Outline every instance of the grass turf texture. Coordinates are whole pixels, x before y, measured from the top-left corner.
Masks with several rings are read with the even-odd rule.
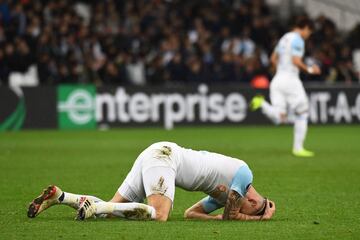
[[[307,143],[308,148],[316,152],[316,158],[301,159],[291,156],[292,131],[290,127],[256,127],[180,128],[170,132],[160,129],[122,129],[103,132],[97,131],[31,131],[0,134],[1,195],[0,200],[0,239],[148,239],[253,239],[344,239],[359,238],[360,208],[360,126],[313,127],[310,130]],[[234,222],[183,220],[183,211],[204,196],[204,194],[186,192],[180,189],[176,190],[174,206],[170,219],[167,223],[126,221],[119,219],[102,219],[80,222],[74,221],[75,212],[67,206],[54,206],[34,219],[27,219],[26,212],[28,203],[35,197],[49,184],[57,184],[65,191],[91,194],[106,200],[110,198],[126,175],[138,154],[151,143],[162,140],[174,141],[181,145],[195,149],[203,149],[222,153],[245,160],[254,172],[254,185],[258,191],[276,202],[277,211],[273,220],[266,222]]]

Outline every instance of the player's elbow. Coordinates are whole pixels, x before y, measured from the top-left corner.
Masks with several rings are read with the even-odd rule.
[[[193,212],[191,208],[190,208],[186,210],[185,210],[184,214],[184,218],[187,219],[188,219],[192,218],[193,214]]]
[[[224,221],[229,220],[235,220],[236,218],[234,216],[230,215],[226,216],[224,214],[222,220],[226,220]]]
[[[292,57],[292,63],[297,66],[300,66],[302,62],[301,58],[296,56]]]
[[[277,65],[277,58],[275,57],[271,57],[270,61],[272,65],[272,66],[276,67]]]
[[[271,67],[272,65],[275,69],[277,65],[277,61],[275,60],[271,60]]]
[[[273,53],[270,58],[270,61],[273,66],[276,66],[277,65],[278,57],[276,53]]]

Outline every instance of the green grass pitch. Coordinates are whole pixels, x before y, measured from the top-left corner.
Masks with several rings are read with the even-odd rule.
[[[0,239],[186,239],[360,239],[360,126],[310,126],[306,147],[316,152],[316,158],[301,159],[290,156],[292,140],[292,127],[205,127],[197,128],[183,127],[170,131],[154,128],[132,129],[122,129],[106,131],[29,131],[0,134]],[[245,160],[254,172],[254,185],[258,191],[276,202],[277,210],[275,217],[269,222],[206,221],[184,220],[183,215],[184,210],[205,195],[201,193],[187,192],[180,189],[176,190],[174,206],[170,219],[167,223],[127,221],[119,219],[102,219],[79,222],[74,220],[75,212],[67,206],[57,206],[49,209],[34,219],[27,219],[26,212],[28,203],[49,184],[56,184],[66,191],[91,194],[106,200],[110,199],[126,175],[138,154],[150,144],[162,140],[174,141],[181,145],[195,149],[201,149],[218,152]]]

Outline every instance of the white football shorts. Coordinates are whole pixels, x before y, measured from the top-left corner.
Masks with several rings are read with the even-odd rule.
[[[278,109],[283,113],[287,113],[289,109],[289,111],[299,114],[308,111],[309,107],[308,99],[305,90],[301,81],[297,76],[290,75],[284,74],[279,75],[275,75],[270,85],[270,96],[271,104]]]
[[[175,169],[175,164],[172,158],[176,149],[171,148],[170,150],[163,146],[163,144],[154,144],[145,150],[140,154],[126,178],[119,188],[118,191],[122,196],[132,202],[142,202],[147,197],[154,194],[158,194],[166,196],[173,202],[175,193],[175,180],[176,174]]]

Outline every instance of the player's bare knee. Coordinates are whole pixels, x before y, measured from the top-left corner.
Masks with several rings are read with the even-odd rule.
[[[172,201],[171,199],[163,195],[157,194],[153,194],[148,197],[148,204],[154,208],[156,212],[156,215],[155,220],[160,221],[167,221],[169,214],[171,209]]]
[[[167,221],[169,215],[169,211],[168,210],[163,208],[160,206],[154,206],[155,212],[156,212],[155,216],[155,220],[158,221]]]
[[[167,221],[168,217],[168,215],[163,213],[158,213],[157,211],[155,219],[157,221],[163,222]]]

